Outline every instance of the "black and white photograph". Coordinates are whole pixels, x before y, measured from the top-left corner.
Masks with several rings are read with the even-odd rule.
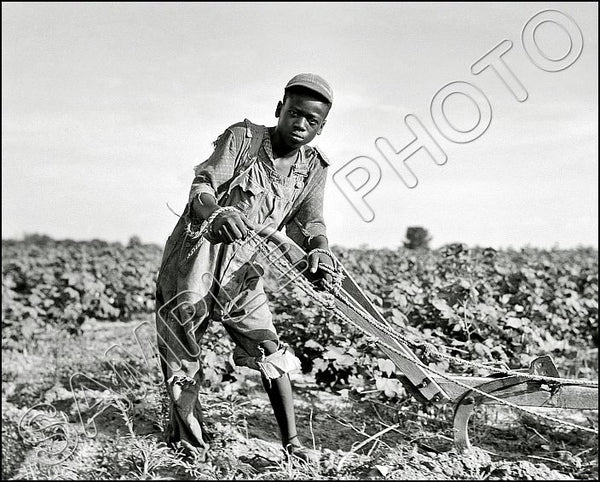
[[[598,480],[598,3],[585,2],[2,2],[2,480]]]

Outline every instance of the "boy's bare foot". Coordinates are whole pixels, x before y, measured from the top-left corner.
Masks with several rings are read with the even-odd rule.
[[[320,452],[316,450],[310,449],[301,445],[296,435],[290,439],[290,443],[285,446],[285,452],[287,457],[291,458],[295,458],[301,460],[306,463],[313,463],[318,464],[320,460],[321,454]]]

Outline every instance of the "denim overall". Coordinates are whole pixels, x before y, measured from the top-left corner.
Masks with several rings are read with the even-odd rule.
[[[262,275],[264,271],[249,243],[239,241],[230,245],[212,243],[207,239],[190,237],[185,231],[186,219],[184,215],[179,221],[167,243],[157,282],[156,314],[157,336],[161,365],[172,402],[167,442],[181,442],[185,448],[205,453],[208,448],[202,429],[202,412],[199,394],[202,379],[201,362],[201,339],[211,321],[221,322],[235,343],[234,357],[235,363],[257,369],[256,362],[263,358],[261,343],[267,340],[279,341],[265,297]],[[235,206],[251,221],[257,224],[282,224],[304,187],[308,173],[309,163],[303,146],[299,151],[298,156],[287,177],[281,176],[274,168],[269,132],[265,127],[258,152],[248,159],[249,163],[231,182],[219,201],[220,206]]]
[[[234,359],[236,364],[256,368],[252,358],[263,356],[259,346],[260,342],[267,340],[278,342],[278,338],[272,322],[272,318],[265,296],[262,276],[264,272],[250,243],[239,242],[222,248],[221,258],[217,264],[216,278],[219,284],[219,294],[212,319],[221,321],[236,344]],[[272,151],[268,131],[265,131],[265,137],[257,159],[232,182],[229,188],[229,196],[226,204],[238,208],[252,222],[258,225],[272,224],[278,226],[288,212],[296,198],[303,188],[308,171],[308,162],[305,157],[303,149],[299,150],[298,155],[287,177],[281,175],[274,169]]]

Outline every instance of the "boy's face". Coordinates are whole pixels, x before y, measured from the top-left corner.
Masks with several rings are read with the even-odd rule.
[[[275,114],[279,118],[277,128],[280,137],[290,148],[298,148],[312,141],[316,135],[320,134],[326,122],[326,117],[330,109],[330,105],[315,98],[309,95],[297,94],[288,94],[285,99],[285,103],[279,102]]]

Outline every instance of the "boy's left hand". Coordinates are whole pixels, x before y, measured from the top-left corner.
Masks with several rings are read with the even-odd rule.
[[[321,269],[319,269],[320,265],[325,265],[333,269],[333,261],[330,256],[324,253],[320,252],[314,253],[309,253],[307,257],[307,261],[309,266],[309,272],[315,275],[316,280],[324,280],[330,283],[333,281],[331,274]]]

